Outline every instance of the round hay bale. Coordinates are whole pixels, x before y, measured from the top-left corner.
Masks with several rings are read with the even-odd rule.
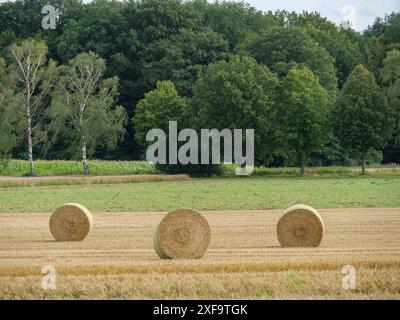
[[[56,209],[50,218],[49,223],[50,230],[52,235],[56,241],[81,241],[86,238],[90,231],[93,223],[93,219],[92,215],[88,209],[82,205],[75,203],[67,203]]]
[[[319,246],[324,235],[324,224],[322,219],[318,212],[314,208],[304,205],[295,205],[285,210],[277,225],[277,231],[278,239],[282,247],[315,247]]]
[[[207,221],[203,215],[196,211],[188,209],[178,209],[167,214],[162,220],[156,228],[153,240],[155,251],[161,259],[197,259],[202,257],[205,253],[209,245],[211,238],[211,230]]]

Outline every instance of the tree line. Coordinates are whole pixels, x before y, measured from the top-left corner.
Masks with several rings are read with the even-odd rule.
[[[31,175],[35,174],[34,159],[82,159],[84,173],[89,173],[87,158],[114,159],[143,159],[147,143],[145,139],[147,131],[153,128],[168,129],[168,121],[178,121],[180,128],[255,129],[255,158],[257,166],[299,166],[302,175],[306,165],[361,164],[364,172],[367,162],[400,162],[400,12],[376,20],[374,24],[362,33],[334,24],[316,12],[299,14],[285,11],[261,12],[246,3],[168,0],[114,1],[98,0],[88,4],[75,0],[19,0],[0,4],[0,153],[2,157],[30,159]],[[43,30],[41,8],[50,2],[61,14],[55,30]]]

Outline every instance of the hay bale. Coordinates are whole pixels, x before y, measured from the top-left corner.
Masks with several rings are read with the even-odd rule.
[[[93,223],[93,219],[92,215],[88,209],[82,205],[75,203],[67,203],[56,209],[50,218],[49,225],[51,233],[56,241],[81,241],[86,238],[90,231]]]
[[[200,258],[205,254],[211,239],[211,229],[205,217],[196,211],[188,209],[179,209],[167,214],[162,220],[156,228],[153,240],[155,251],[161,259],[196,259]]]
[[[319,246],[324,235],[324,224],[322,219],[318,212],[314,208],[304,205],[295,205],[285,210],[284,214],[280,219],[277,226],[277,231],[278,239],[282,247],[315,247]]]

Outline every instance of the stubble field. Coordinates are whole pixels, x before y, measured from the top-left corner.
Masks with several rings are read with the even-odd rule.
[[[36,298],[79,299],[91,298],[100,299],[167,299],[178,298],[201,299],[206,298],[215,299],[226,298],[247,299],[314,298],[331,299],[400,298],[400,209],[369,208],[365,209],[326,209],[320,210],[326,229],[326,234],[320,247],[309,249],[285,249],[280,247],[276,235],[276,224],[283,211],[279,210],[203,211],[212,229],[212,241],[206,254],[201,260],[184,260],[170,261],[160,260],[153,250],[152,237],[155,228],[166,212],[95,213],[94,227],[85,242],[59,243],[53,240],[48,228],[49,213],[0,213],[0,299]],[[42,290],[41,285],[42,277],[41,270],[44,265],[54,265],[56,272],[56,290]],[[342,289],[342,268],[346,265],[352,265],[356,271],[356,290],[346,290]]]

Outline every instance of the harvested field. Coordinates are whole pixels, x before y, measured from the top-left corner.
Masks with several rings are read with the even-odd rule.
[[[211,243],[204,257],[199,260],[160,260],[153,249],[152,238],[154,229],[165,214],[160,212],[113,213],[95,214],[93,230],[84,242],[61,243],[53,241],[48,228],[49,214],[0,214],[0,298],[6,299],[13,298],[160,298],[322,298],[400,298],[400,209],[331,209],[319,210],[327,231],[319,248],[280,248],[276,233],[276,224],[283,212],[279,210],[257,211],[203,212],[212,229]],[[57,274],[57,289],[48,291],[41,289],[41,267],[51,264],[55,266]],[[341,268],[349,263],[357,269],[357,290],[344,290],[341,286]]]
[[[176,175],[157,175],[144,174],[140,175],[131,175],[109,176],[59,176],[37,177],[22,177],[0,176],[0,185],[8,185],[12,186],[17,185],[35,185],[58,184],[67,184],[71,183],[76,184],[110,183],[125,183],[132,182],[155,181],[174,181],[189,180],[189,176],[184,174]]]

